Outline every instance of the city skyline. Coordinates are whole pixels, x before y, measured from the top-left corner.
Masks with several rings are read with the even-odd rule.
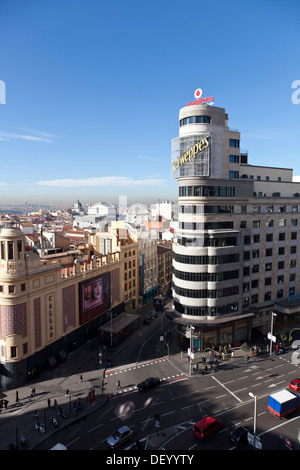
[[[92,203],[103,201],[117,203],[120,196],[128,196],[128,202],[153,202],[177,199],[177,182],[172,178],[171,157],[171,140],[178,135],[178,110],[194,99],[194,90],[201,88],[205,96],[214,96],[214,106],[225,108],[229,116],[229,127],[241,131],[241,148],[249,151],[249,164],[292,168],[295,176],[300,175],[299,142],[299,123],[300,105],[293,98],[293,83],[300,79],[300,68],[296,49],[300,36],[297,21],[300,6],[296,2],[256,1],[242,5],[237,1],[205,3],[201,1],[188,1],[183,5],[178,0],[159,2],[116,1],[107,3],[95,0],[38,2],[17,0],[13,2],[5,1],[1,5],[0,34],[2,49],[0,80],[5,86],[5,103],[0,104],[0,150],[1,154],[0,203],[42,203],[73,202]]]

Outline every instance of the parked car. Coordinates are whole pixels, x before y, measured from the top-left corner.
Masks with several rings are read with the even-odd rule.
[[[207,438],[209,436],[216,433],[220,430],[223,425],[223,423],[219,418],[215,418],[211,416],[206,416],[200,420],[194,425],[193,429],[193,433],[198,439],[203,440]]]
[[[154,387],[160,385],[160,379],[157,377],[149,377],[137,385],[137,387],[138,391],[142,392]]]
[[[122,426],[115,432],[110,436],[107,439],[107,443],[109,447],[114,449],[125,442],[133,437],[133,432],[131,428],[127,426]]]
[[[299,391],[300,387],[300,379],[298,378],[294,379],[289,383],[289,388],[290,388],[296,391]]]
[[[237,446],[240,446],[246,444],[248,441],[247,437],[249,431],[251,434],[251,430],[249,428],[242,426],[239,427],[230,433],[229,437],[232,442]]]

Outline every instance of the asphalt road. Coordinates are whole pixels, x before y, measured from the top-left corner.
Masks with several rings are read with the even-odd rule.
[[[175,365],[166,357],[146,360],[109,370],[105,380],[110,383],[110,389],[114,390],[114,384],[120,379],[122,388],[111,393],[107,405],[81,421],[57,432],[56,435],[41,444],[40,449],[48,449],[57,442],[62,442],[71,450],[107,450],[106,439],[114,430],[125,424],[131,426],[134,432],[134,439],[142,440],[143,449],[172,450],[226,450],[234,448],[228,439],[230,431],[242,424],[253,429],[254,399],[249,396],[249,391],[257,396],[257,434],[260,438],[264,450],[284,450],[282,437],[291,439],[296,449],[300,448],[298,440],[298,429],[300,425],[300,416],[295,415],[283,421],[273,416],[267,409],[267,398],[269,394],[288,387],[289,381],[300,375],[299,367],[291,363],[289,354],[256,362],[244,363],[202,376],[197,374],[191,377],[180,371],[180,364]],[[203,416],[208,414],[219,417],[223,422],[223,427],[216,435],[204,442],[198,441],[192,434],[192,425]],[[148,376],[159,376],[162,381],[161,387],[142,393],[137,391],[136,384]],[[160,415],[160,428],[155,427],[155,413]],[[128,448],[130,442],[122,447]],[[246,449],[252,448],[246,444]]]

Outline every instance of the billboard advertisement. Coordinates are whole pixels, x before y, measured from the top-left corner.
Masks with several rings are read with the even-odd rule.
[[[210,152],[211,138],[209,133],[201,135],[200,134],[178,137],[172,140],[172,176],[175,178],[186,176],[195,176],[208,177],[210,173]]]
[[[105,273],[85,281],[84,281],[79,284],[80,303],[80,324],[83,324],[87,322],[100,315],[106,311],[110,309],[111,305],[110,296],[110,273]]]

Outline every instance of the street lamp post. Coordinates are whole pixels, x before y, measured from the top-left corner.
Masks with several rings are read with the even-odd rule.
[[[273,317],[278,315],[276,313],[272,312],[271,319],[271,327],[270,344],[270,356],[272,355],[272,351],[273,335],[273,326],[274,322]]]
[[[255,395],[251,392],[249,392],[249,396],[253,398],[254,398],[254,418],[253,435],[253,444],[255,447],[256,435],[256,429],[257,411],[257,395]]]
[[[189,365],[189,374],[191,377],[191,367],[192,361],[191,363],[192,357],[192,330],[196,329],[191,325],[190,326],[190,348]]]

